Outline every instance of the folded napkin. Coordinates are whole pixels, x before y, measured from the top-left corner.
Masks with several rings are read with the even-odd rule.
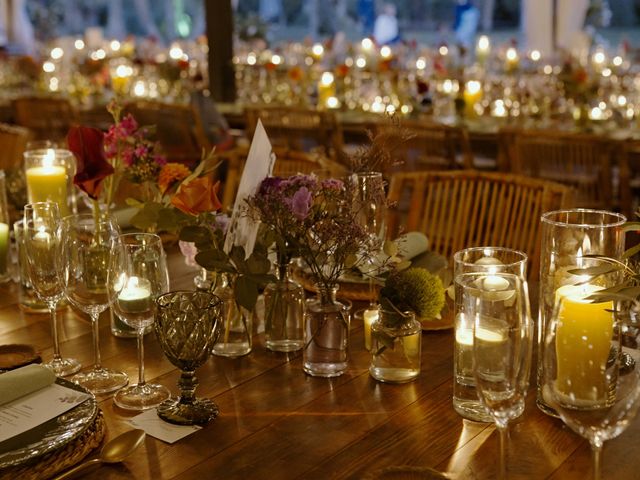
[[[410,260],[428,251],[429,242],[427,237],[423,233],[414,231],[404,234],[393,241],[397,247],[397,256],[405,260]],[[366,274],[370,272],[375,272],[379,273],[380,267],[390,260],[390,256],[383,252],[379,252],[370,264],[363,264],[358,267],[361,273]]]
[[[0,406],[55,383],[56,377],[51,370],[41,365],[32,364],[5,373],[0,375]]]

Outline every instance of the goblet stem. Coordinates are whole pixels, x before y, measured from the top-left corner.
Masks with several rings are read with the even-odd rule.
[[[602,443],[594,441],[591,444],[593,463],[593,480],[601,480],[601,467],[602,447]]]
[[[195,391],[198,384],[197,379],[195,375],[195,370],[186,371],[184,370],[181,372],[181,376],[178,382],[178,385],[180,389],[180,404],[192,404],[195,399]]]
[[[499,433],[499,479],[504,480],[507,478],[506,463],[506,449],[508,438],[508,424],[504,423],[505,424],[496,422],[496,426]]]
[[[144,370],[144,329],[139,329],[137,333],[138,358],[138,386],[142,386],[145,385]]]
[[[54,361],[58,361],[61,360],[61,356],[60,352],[58,332],[57,319],[57,307],[58,301],[54,300],[48,302],[48,305],[50,316],[52,332],[54,356]]]
[[[102,370],[101,359],[99,341],[99,324],[98,320],[99,318],[99,314],[95,313],[90,314],[92,324],[92,328],[94,348],[94,370]]]

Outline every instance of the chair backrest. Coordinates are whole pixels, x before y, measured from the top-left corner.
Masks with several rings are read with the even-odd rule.
[[[27,142],[29,141],[31,134],[29,130],[22,127],[4,124],[0,124],[0,169],[5,170],[20,168]]]
[[[152,101],[139,101],[130,103],[125,106],[125,113],[131,113],[140,126],[156,126],[156,138],[160,143],[169,161],[183,163],[187,165],[195,165],[201,159],[204,148],[207,152],[212,148],[203,129],[201,120],[191,105],[172,104]]]
[[[622,213],[630,220],[636,220],[635,213],[640,205],[640,201],[638,197],[640,190],[640,140],[628,140],[617,146],[616,157],[619,158],[619,185],[620,207]]]
[[[67,99],[55,97],[21,97],[13,100],[12,104],[15,122],[19,125],[27,128],[32,131],[34,140],[50,140],[64,144],[68,131],[71,126],[78,123],[77,113],[71,103]]]
[[[403,171],[456,169],[473,167],[473,157],[467,132],[464,128],[424,121],[402,121],[402,128],[411,134],[412,138],[407,141],[396,149],[397,158],[403,162],[400,168]]]
[[[258,119],[260,119],[274,147],[302,151],[307,151],[321,146],[327,156],[334,158],[336,152],[342,148],[342,135],[334,112],[298,108],[275,106],[266,107],[250,107],[245,110],[246,120],[246,132],[248,136],[252,137],[256,127]]]
[[[280,149],[274,149],[273,153],[276,159],[273,170],[272,175],[277,176],[285,177],[297,174],[310,174],[318,171],[327,169],[331,171],[333,164],[327,164],[322,156],[316,154],[292,150]],[[233,207],[236,196],[248,153],[246,148],[236,148],[219,155],[223,163],[219,169],[223,172],[222,179],[222,195],[221,200],[223,211]]]
[[[529,176],[553,180],[573,187],[576,191],[575,205],[579,207],[610,209],[614,207],[612,174],[611,169],[611,144],[604,138],[591,135],[561,133],[545,131],[523,131],[515,134],[512,144],[511,171]]]
[[[457,251],[467,247],[480,246],[499,246],[517,249],[526,252],[530,259],[529,273],[537,272],[539,257],[540,216],[544,212],[570,206],[573,191],[568,187],[552,182],[510,174],[466,170],[462,171],[442,171],[406,172],[393,174],[390,181],[388,199],[397,205],[389,211],[389,236],[397,236],[401,228],[407,231],[421,231],[428,236],[431,250],[448,258]]]

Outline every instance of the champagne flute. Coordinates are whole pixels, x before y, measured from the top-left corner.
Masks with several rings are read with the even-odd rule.
[[[468,302],[473,305],[468,313],[473,319],[473,372],[479,399],[493,418],[499,433],[499,456],[500,478],[506,478],[506,452],[509,421],[523,414],[530,373],[533,331],[526,282],[518,275],[502,272],[476,272],[461,274],[457,279],[465,288],[465,295],[475,296],[475,302]]]
[[[138,347],[138,383],[118,390],[114,396],[114,403],[121,408],[131,410],[144,410],[157,406],[171,396],[169,390],[160,384],[146,384],[144,376],[144,355],[143,342],[145,329],[154,323],[156,312],[156,297],[168,291],[168,272],[161,240],[157,235],[145,233],[132,233],[120,235],[120,243],[117,253],[113,258],[114,264],[113,270],[114,274],[109,280],[116,283],[109,291],[112,295],[112,308],[124,323],[136,331]]]
[[[99,345],[99,315],[108,308],[114,295],[108,292],[116,285],[108,280],[112,274],[113,257],[117,252],[119,241],[119,229],[114,220],[109,217],[94,218],[93,214],[79,214],[66,217],[62,220],[61,235],[63,248],[62,255],[65,260],[65,267],[63,271],[63,286],[66,297],[74,306],[90,316],[92,324],[94,351],[94,364],[91,369],[75,375],[72,380],[96,394],[107,393],[116,390],[128,384],[128,378],[125,373],[108,369],[102,366]]]
[[[604,442],[621,434],[634,418],[640,406],[640,326],[639,305],[628,306],[610,301],[592,300],[588,298],[594,290],[590,284],[575,286],[573,293],[566,290],[560,293],[546,331],[543,361],[543,398],[556,411],[567,426],[590,442],[593,460],[593,479],[601,479],[601,456]]]
[[[23,230],[27,269],[29,280],[40,299],[46,303],[49,310],[51,319],[54,355],[52,360],[45,365],[58,376],[67,376],[80,371],[81,364],[76,359],[61,357],[59,342],[57,322],[57,307],[64,294],[62,284],[62,265],[61,246],[59,226],[60,218],[57,204],[53,202],[38,202],[25,205],[24,213]]]

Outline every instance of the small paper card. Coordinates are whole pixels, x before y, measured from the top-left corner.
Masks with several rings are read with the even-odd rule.
[[[68,411],[92,397],[90,395],[55,383],[15,400],[0,407],[0,442],[4,441],[38,426]]]
[[[201,429],[203,427],[195,426],[186,426],[174,425],[166,422],[159,418],[155,409],[150,409],[132,418],[128,423],[136,428],[143,429],[149,435],[163,441],[171,444]]]
[[[256,128],[240,182],[226,236],[224,248],[225,252],[229,253],[233,245],[244,246],[245,254],[248,258],[253,251],[258,231],[259,223],[243,213],[242,208],[245,198],[255,193],[262,180],[272,173],[275,160],[271,144],[262,123],[258,120]]]

